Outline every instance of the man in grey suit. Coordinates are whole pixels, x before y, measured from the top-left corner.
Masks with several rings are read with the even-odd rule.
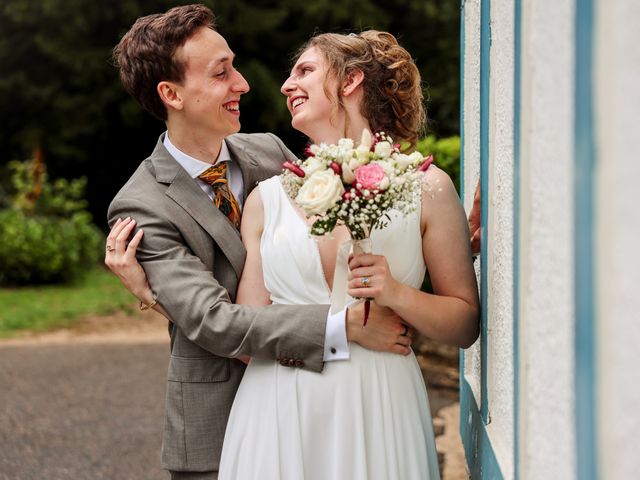
[[[210,167],[225,162],[224,181],[231,204],[239,208],[256,183],[280,172],[282,162],[296,157],[272,134],[239,134],[239,99],[250,87],[233,65],[233,55],[224,38],[215,31],[213,12],[201,5],[189,5],[138,19],[113,51],[124,87],[144,108],[168,125],[150,157],[143,161],[111,203],[108,214],[110,225],[118,224],[107,239],[106,263],[128,284],[124,256],[127,249],[123,225],[133,226],[131,217],[144,232],[143,242],[140,231],[134,238],[139,261],[147,275],[151,289],[133,292],[141,301],[141,307],[156,307],[170,319],[171,355],[169,363],[162,464],[177,479],[216,479],[223,438],[233,399],[244,370],[244,364],[233,357],[248,356],[273,358],[283,365],[320,372],[325,361],[348,360],[348,341],[355,341],[368,348],[406,354],[411,340],[401,334],[407,331],[396,316],[372,315],[366,329],[362,329],[362,310],[329,315],[329,305],[251,307],[232,304],[246,255],[230,208],[222,208],[217,202],[217,191],[198,177]]]

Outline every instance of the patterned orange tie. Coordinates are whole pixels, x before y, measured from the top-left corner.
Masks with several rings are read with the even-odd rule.
[[[227,162],[225,161],[211,167],[197,177],[213,187],[214,195],[214,204],[224,215],[228,217],[232,224],[238,229],[240,228],[241,215],[238,203],[229,186],[226,176],[227,166]]]

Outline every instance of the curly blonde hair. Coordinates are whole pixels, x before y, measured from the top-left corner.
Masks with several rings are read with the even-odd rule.
[[[327,60],[330,74],[326,78],[335,78],[337,82],[336,92],[330,92],[326,80],[324,86],[325,95],[334,103],[334,110],[344,110],[342,87],[353,71],[361,71],[364,75],[363,85],[364,93],[360,111],[375,132],[383,131],[392,136],[395,140],[408,142],[412,149],[425,128],[426,117],[420,73],[413,59],[407,50],[403,48],[391,33],[373,30],[369,30],[356,34],[344,34],[326,33],[316,35],[300,48],[295,57],[295,61],[307,50],[315,46]]]

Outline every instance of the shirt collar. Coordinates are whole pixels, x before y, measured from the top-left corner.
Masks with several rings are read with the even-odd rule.
[[[210,163],[204,162],[186,154],[178,149],[170,140],[167,132],[164,139],[163,144],[168,151],[192,178],[197,178],[199,175],[212,166]],[[227,161],[231,161],[231,157],[225,140],[223,139],[220,152],[217,160],[215,164]]]

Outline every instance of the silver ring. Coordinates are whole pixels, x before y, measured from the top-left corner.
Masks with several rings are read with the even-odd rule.
[[[368,287],[370,282],[370,278],[368,277],[362,277],[361,282],[361,284],[363,288],[367,288]]]

